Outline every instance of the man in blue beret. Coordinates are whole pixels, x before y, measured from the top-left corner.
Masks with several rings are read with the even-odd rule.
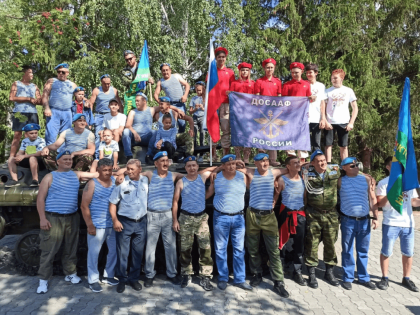
[[[191,252],[194,244],[194,234],[197,238],[199,250],[199,262],[200,268],[199,272],[200,278],[200,285],[204,290],[209,291],[214,290],[210,282],[213,270],[213,261],[211,255],[211,244],[210,231],[208,223],[209,216],[206,212],[206,196],[205,183],[213,170],[217,167],[211,167],[198,172],[199,166],[195,156],[188,156],[184,160],[187,175],[177,182],[174,195],[172,207],[173,230],[180,234],[180,254],[181,274],[182,278],[181,287],[185,289],[191,282],[191,277],[194,273],[191,262],[192,260]],[[179,218],[178,220],[179,198],[181,195],[182,201]]]
[[[97,173],[91,173],[72,171],[72,152],[67,150],[63,150],[56,156],[57,170],[46,175],[41,181],[37,198],[37,208],[40,220],[40,243],[39,247],[41,251],[40,262],[38,273],[40,278],[37,290],[37,294],[47,293],[48,289],[48,282],[53,273],[53,263],[61,247],[63,249],[62,264],[65,276],[64,280],[73,284],[79,284],[82,280],[77,275],[76,265],[77,261],[77,252],[79,237],[80,216],[77,211],[78,207],[79,180],[86,180],[97,176]]]
[[[72,114],[71,109],[73,101],[73,93],[77,86],[74,82],[69,81],[67,78],[69,75],[69,66],[66,62],[58,65],[53,69],[57,71],[57,78],[49,78],[45,85],[42,96],[42,103],[44,107],[44,114],[46,118],[46,127],[45,136],[46,144],[49,145],[55,142],[59,134],[68,129],[71,128],[72,120]]]
[[[215,194],[213,201],[214,208],[213,225],[213,229],[216,257],[216,262],[219,274],[218,281],[218,288],[225,291],[229,278],[229,272],[227,262],[227,249],[230,237],[233,249],[233,257],[234,285],[246,290],[253,290],[252,286],[245,282],[245,250],[244,246],[245,236],[245,228],[244,209],[245,205],[244,198],[247,185],[249,185],[249,180],[245,174],[236,170],[236,156],[232,154],[228,154],[221,159],[222,165],[222,170],[211,184],[206,194],[206,199]]]
[[[74,99],[71,110],[72,112],[73,118],[75,114],[84,114],[86,118],[87,126],[85,127],[91,130],[95,122],[95,120],[91,109],[84,99],[85,99],[85,90],[83,87],[79,86],[74,91]]]
[[[184,113],[186,112],[186,108],[185,103],[187,101],[190,88],[189,84],[181,75],[176,73],[172,74],[172,70],[169,63],[164,63],[160,65],[160,69],[163,77],[158,82],[154,94],[154,98],[156,102],[159,102],[159,95],[162,89],[165,93],[165,94],[169,99],[170,104],[175,106]],[[180,133],[184,133],[186,121],[179,118],[178,122],[178,128]]]
[[[22,141],[20,148],[17,154],[13,159],[9,160],[8,166],[11,177],[5,184],[5,187],[9,187],[21,185],[18,181],[17,174],[17,164],[21,167],[29,168],[31,169],[32,179],[30,186],[35,187],[39,185],[38,178],[38,166],[43,167],[42,159],[41,157],[42,151],[46,145],[45,140],[37,135],[39,130],[40,130],[40,126],[37,124],[26,124],[22,129],[25,133],[26,137]]]
[[[87,124],[85,115],[79,113],[74,115],[73,120],[74,127],[66,130],[62,132],[57,140],[43,149],[43,155],[48,157],[44,160],[51,168],[55,166],[52,164],[53,158],[55,153],[49,151],[57,151],[67,150],[71,152],[73,163],[73,169],[76,171],[86,171],[93,162],[93,156],[95,152],[94,135],[89,129],[85,129]]]
[[[338,187],[340,198],[341,227],[342,241],[342,251],[343,281],[342,285],[344,289],[351,290],[354,279],[354,275],[356,263],[353,254],[354,242],[356,242],[357,267],[358,283],[372,290],[376,289],[375,284],[370,280],[370,276],[367,270],[368,260],[368,255],[371,231],[370,216],[370,210],[374,211],[372,223],[373,229],[377,228],[378,209],[375,191],[375,183],[373,179],[359,172],[357,161],[355,157],[347,157],[342,161],[341,166],[345,172],[345,176],[341,177],[338,181]]]

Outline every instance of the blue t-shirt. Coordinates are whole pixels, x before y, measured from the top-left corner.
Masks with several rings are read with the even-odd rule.
[[[169,130],[165,130],[162,128],[161,128],[157,131],[156,140],[154,146],[156,147],[157,142],[161,140],[163,140],[163,142],[170,142],[173,146],[176,150],[177,149],[176,142],[176,137],[178,129],[176,128],[170,128]]]
[[[191,108],[195,108],[195,105],[198,104],[204,104],[203,98],[200,96],[194,96],[190,101],[189,107],[190,106]],[[195,111],[193,115],[193,117],[203,117],[204,115],[204,110],[200,108]]]
[[[17,90],[16,93],[16,97],[30,97],[35,99],[36,97],[36,85],[32,83],[31,83],[27,85],[23,83],[20,81],[16,81]],[[32,113],[37,114],[37,112],[36,105],[34,105],[30,102],[14,102],[15,105],[13,109],[13,113],[19,112],[22,113]]]
[[[28,138],[23,139],[19,150],[21,150],[23,151],[27,154],[33,154],[42,150],[46,147],[46,143],[44,139],[38,136],[34,141],[32,141]]]

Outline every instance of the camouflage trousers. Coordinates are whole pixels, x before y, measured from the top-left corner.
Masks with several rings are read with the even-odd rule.
[[[337,265],[337,258],[335,250],[335,244],[338,238],[339,222],[339,215],[336,210],[332,210],[326,213],[322,213],[308,206],[305,211],[306,213],[306,227],[305,250],[305,264],[308,266],[314,267],[318,266],[318,248],[321,241],[324,243],[324,253],[323,257],[324,263],[332,266]]]
[[[183,133],[178,133],[176,137],[176,143],[178,147],[181,146],[186,146],[186,150],[185,152],[186,156],[193,155],[194,153],[194,138],[189,135],[189,133],[185,132]]]
[[[208,214],[205,213],[197,217],[188,215],[181,213],[179,218],[180,232],[180,243],[181,251],[180,255],[181,275],[190,275],[194,274],[191,261],[191,252],[194,240],[194,236],[196,234],[199,248],[199,254],[200,276],[211,277],[213,270],[213,261],[211,256],[210,235],[210,231],[208,223]]]
[[[93,161],[93,155],[84,154],[82,155],[78,155],[73,157],[73,161],[72,168],[75,171],[88,171]],[[57,152],[55,151],[50,151],[48,156],[44,157],[44,161],[48,169],[53,171],[58,169],[57,168],[56,160]]]

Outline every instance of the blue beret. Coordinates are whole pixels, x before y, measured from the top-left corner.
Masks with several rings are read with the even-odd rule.
[[[69,66],[67,63],[62,63],[58,65],[54,68],[54,70],[58,70],[60,68],[67,68],[68,70]]]
[[[84,91],[86,90],[82,87],[80,86],[76,88],[75,89],[73,92],[73,94],[80,91]]]
[[[148,99],[147,97],[144,93],[140,92],[139,92],[135,95],[138,96],[143,96],[141,97],[145,98],[146,101],[148,101]]]
[[[342,166],[349,164],[350,164],[356,161],[356,158],[354,157],[349,157],[345,158],[341,163],[341,167]]]
[[[199,85],[201,85],[205,87],[206,85],[204,81],[199,81],[194,84]]]
[[[233,160],[236,160],[236,155],[232,154],[228,154],[228,155],[223,156],[221,160],[221,163],[225,163]]]
[[[163,102],[171,102],[171,99],[169,97],[163,96],[165,97],[160,97],[159,100]]]
[[[63,150],[65,151],[62,151],[57,155],[56,160],[58,160],[64,155],[71,155],[71,152],[67,150]]]
[[[22,129],[22,131],[29,132],[27,131],[40,130],[40,126],[37,124],[29,124],[25,125]]]
[[[153,158],[153,161],[155,161],[162,157],[163,157],[168,155],[166,151],[162,151],[158,152]]]
[[[74,115],[72,121],[73,122],[74,122],[81,118],[82,117],[84,117],[85,121],[86,119],[86,115],[82,113],[78,113]]]
[[[184,159],[184,163],[186,163],[192,161],[197,161],[196,157],[194,156],[189,156]]]
[[[265,153],[259,153],[254,157],[254,161],[260,161],[265,159],[269,159],[269,155]]]
[[[124,53],[124,58],[126,55],[133,54],[134,56],[134,52],[130,50],[125,50]]]
[[[319,155],[324,155],[324,153],[320,150],[316,150],[311,154],[310,159],[311,163],[315,157]]]
[[[101,80],[104,78],[110,78],[110,75],[109,74],[105,74],[101,76],[100,79]]]
[[[162,63],[160,66],[160,70],[165,66],[167,66],[171,68],[171,65],[168,63]]]

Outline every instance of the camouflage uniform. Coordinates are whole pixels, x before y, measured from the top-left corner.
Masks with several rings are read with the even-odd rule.
[[[199,247],[199,251],[200,257],[199,261],[200,267],[200,276],[211,277],[213,269],[213,261],[211,256],[210,233],[208,222],[208,214],[205,213],[199,216],[186,215],[181,213],[179,218],[181,251],[180,255],[181,275],[190,275],[194,274],[191,262],[191,252],[194,240],[194,235],[196,235]]]
[[[178,133],[176,137],[176,143],[178,147],[182,146],[186,146],[185,156],[193,155],[194,153],[194,138],[189,135],[189,133],[185,132],[181,133]]]
[[[75,171],[88,171],[93,161],[93,156],[88,154],[85,154],[81,155],[77,155],[73,157],[73,161],[72,168]],[[43,158],[44,162],[49,170],[53,171],[57,170],[57,166],[56,161],[57,152],[55,151],[50,151],[48,155],[47,156]]]
[[[336,209],[337,201],[337,184],[340,177],[340,173],[338,165],[328,165],[323,180],[317,172],[311,167],[307,175],[309,184],[314,188],[324,188],[323,194],[314,194],[307,192],[307,203],[305,208],[307,221],[306,228],[305,251],[305,262],[308,267],[316,267],[318,264],[318,246],[322,240],[324,244],[324,263],[331,266],[337,265],[337,258],[334,245],[338,238],[339,220],[339,215]]]

